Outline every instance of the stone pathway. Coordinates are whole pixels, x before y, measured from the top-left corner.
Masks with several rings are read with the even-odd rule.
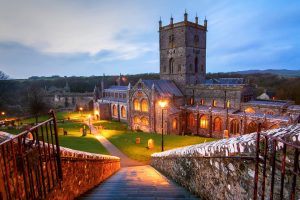
[[[175,199],[198,199],[196,196],[192,195],[186,190],[172,181],[168,179],[152,167],[144,163],[133,160],[129,158],[124,154],[109,141],[99,133],[95,127],[92,124],[90,127],[92,134],[95,134],[97,139],[108,151],[111,155],[115,156],[120,157],[121,169],[115,174],[107,180],[102,183],[98,186],[81,196],[79,199],[111,199],[126,200],[133,199],[146,200],[151,199],[160,200],[164,199],[168,200]]]
[[[129,199],[136,200],[138,199],[143,200],[150,200],[154,199],[158,200],[167,199],[199,199],[195,196],[190,194],[189,192],[172,181],[169,180],[149,165],[144,166],[140,166],[121,168],[117,173],[107,180],[78,199],[120,199],[125,200]]]

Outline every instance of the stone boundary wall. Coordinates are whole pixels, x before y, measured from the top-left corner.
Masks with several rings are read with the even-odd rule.
[[[101,183],[112,175],[120,169],[120,160],[118,157],[84,152],[61,147],[61,157],[62,165],[63,179],[60,186],[55,189],[49,194],[48,193],[47,199],[56,200],[64,200],[73,199],[79,196]]]
[[[151,165],[165,175],[171,178],[203,199],[219,200],[228,199],[253,199],[253,194],[255,167],[255,163],[253,159],[245,159],[245,157],[254,157],[255,153],[256,133],[253,133],[233,138],[220,140],[213,142],[190,146],[182,148],[167,151],[160,153],[152,154]],[[300,145],[300,125],[294,125],[286,128],[276,129],[264,132],[271,135],[280,137],[284,136],[288,140]],[[275,182],[275,195],[279,193],[280,182]],[[288,198],[290,190],[289,188],[284,188],[285,199]],[[280,170],[276,170],[275,180],[280,181]],[[291,177],[286,177],[286,182],[291,182]],[[300,188],[298,188],[297,194],[300,199]],[[235,156],[244,156],[244,159],[239,159]],[[279,143],[277,148],[281,149],[282,145]],[[267,186],[271,183],[267,180]],[[270,194],[267,188],[266,194]],[[297,184],[297,188],[300,184],[300,183]]]

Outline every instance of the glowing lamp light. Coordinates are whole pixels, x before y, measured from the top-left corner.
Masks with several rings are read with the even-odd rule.
[[[165,108],[166,107],[168,103],[167,100],[161,100],[157,103],[159,104],[161,108]]]
[[[89,120],[91,117],[90,113],[88,116]]]
[[[1,112],[1,115],[5,115],[5,112]]]
[[[84,109],[81,107],[78,109],[81,111]]]
[[[95,115],[99,115],[99,111],[95,111],[94,113]]]

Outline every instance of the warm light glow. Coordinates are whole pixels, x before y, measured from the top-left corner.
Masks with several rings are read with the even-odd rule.
[[[91,118],[91,115],[89,113],[88,118]]]
[[[94,113],[95,115],[99,115],[99,111],[96,110]]]
[[[158,102],[161,108],[165,108],[166,107],[168,103],[167,100],[161,100]]]
[[[84,109],[81,107],[78,109],[81,111]]]
[[[208,120],[206,115],[202,115],[204,116],[201,116],[200,121],[200,128],[205,129],[209,128],[208,127]]]
[[[244,112],[249,113],[255,113],[255,110],[252,108],[250,107],[244,110],[246,111]]]
[[[230,100],[228,100],[227,103],[227,108],[230,108]]]
[[[1,115],[5,115],[5,112],[1,112]]]

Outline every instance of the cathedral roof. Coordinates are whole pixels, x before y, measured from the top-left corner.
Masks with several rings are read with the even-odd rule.
[[[165,96],[183,96],[182,92],[179,89],[175,84],[173,81],[169,80],[142,80],[142,81],[148,88],[152,88],[153,83],[156,90],[160,95]]]
[[[209,84],[244,84],[244,79],[242,78],[219,78],[217,79],[212,79],[206,80],[206,82],[204,83]]]
[[[107,89],[105,90],[114,90],[123,91],[127,91],[128,87],[129,86],[123,86],[113,85],[111,86]]]

